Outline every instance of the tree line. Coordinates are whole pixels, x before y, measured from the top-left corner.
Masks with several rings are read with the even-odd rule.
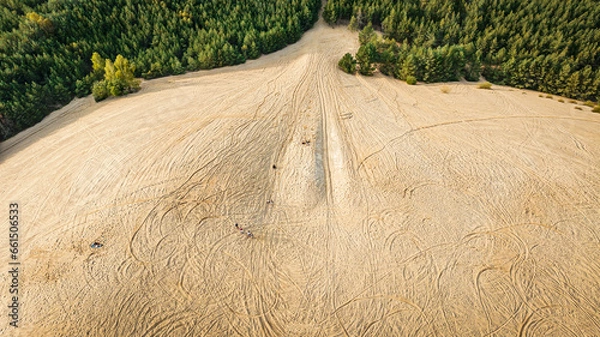
[[[117,63],[131,69],[135,77],[151,78],[192,71],[239,64],[277,50],[298,40],[304,31],[311,27],[317,19],[321,2],[317,0],[249,0],[245,1],[165,0],[0,0],[0,139],[4,139],[38,122],[50,112],[66,104],[74,97],[89,95],[94,88],[99,97],[135,90],[135,83],[125,87],[116,77],[105,78],[106,73],[93,68],[92,54],[97,53],[105,60],[103,71],[107,60],[115,67]]]
[[[447,45],[436,47],[425,47],[407,43],[399,44],[395,40],[387,38],[382,39],[377,37],[372,26],[370,22],[359,34],[360,47],[356,53],[355,57],[348,53],[344,55],[338,64],[341,69],[349,73],[354,73],[358,70],[362,75],[372,75],[375,68],[386,75],[411,82],[422,81],[430,83],[435,82],[454,81],[464,78],[471,81],[479,80],[481,70],[480,55],[472,43],[465,45]]]
[[[367,76],[376,68],[385,74],[405,80],[409,77],[426,82],[452,81],[462,77],[468,80],[478,80],[481,75],[493,83],[509,85],[519,88],[536,90],[584,100],[600,102],[600,2],[592,0],[427,0],[328,0],[323,13],[324,19],[331,24],[342,22],[348,23],[350,29],[361,29],[361,46],[355,56],[356,67],[352,67],[352,54],[340,60],[340,67],[349,72],[359,71]],[[372,32],[374,26],[383,32],[383,39],[377,39]]]

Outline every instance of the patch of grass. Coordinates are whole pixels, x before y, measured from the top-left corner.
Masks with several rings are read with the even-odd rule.
[[[548,94],[548,95],[545,96],[546,98],[553,99],[553,96]]]
[[[570,103],[576,104],[578,102],[575,100],[569,100],[569,104]]]
[[[592,112],[599,113],[600,113],[600,105],[596,105],[592,110]]]
[[[582,108],[578,106],[573,107],[578,110],[582,110]]]
[[[558,102],[564,103],[565,102],[564,99],[560,98],[562,99],[558,99]]]
[[[446,94],[450,92],[451,91],[450,87],[449,87],[445,85],[440,88],[441,92]]]
[[[594,102],[591,101],[587,101],[583,103],[584,105],[590,107],[594,107],[595,103],[594,105]]]
[[[483,89],[490,90],[492,88],[492,84],[488,82],[482,82],[484,83],[480,83],[478,86],[479,89]]]
[[[417,79],[413,76],[407,76],[406,81],[407,84],[412,85],[416,85],[417,83]]]
[[[538,97],[544,97],[544,95],[543,94],[539,94]]]

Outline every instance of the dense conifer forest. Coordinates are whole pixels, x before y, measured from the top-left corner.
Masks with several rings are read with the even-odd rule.
[[[38,122],[50,112],[64,105],[74,97],[88,95],[93,89],[97,100],[137,90],[138,84],[131,76],[149,78],[238,64],[282,48],[296,41],[316,21],[321,0],[250,0],[246,1],[218,0],[0,0],[0,141]],[[491,82],[597,102],[600,96],[600,2],[590,0],[327,0],[322,16],[330,24],[342,23],[360,31],[361,46],[354,56],[346,55],[339,66],[346,71],[369,75],[376,70],[403,80],[431,82],[479,79],[481,74]],[[373,30],[382,30],[384,38],[378,38]],[[91,59],[96,52],[96,65]],[[125,64],[128,71],[119,71]]]
[[[239,64],[277,50],[298,40],[304,31],[311,27],[317,19],[321,0],[250,0],[244,1],[222,0],[24,0],[0,0],[0,140],[9,137],[17,132],[38,122],[50,112],[69,102],[73,97],[89,95],[96,80],[101,83],[94,88],[99,98],[126,93],[137,89],[129,73],[121,77],[113,75],[122,73],[119,67],[124,67],[136,77],[151,78],[197,70]],[[95,52],[98,56],[96,63],[106,67],[93,67],[92,56]],[[128,80],[130,85],[122,87]]]
[[[490,82],[598,102],[600,97],[600,2],[593,0],[344,0],[328,0],[323,13],[324,19],[331,24],[348,24],[350,29],[361,29],[361,46],[355,55],[357,67],[352,67],[353,55],[346,55],[340,62],[340,68],[348,72],[358,71],[369,76],[377,67],[382,73],[404,80],[411,79],[427,82],[451,81],[461,79],[478,80],[481,74]],[[377,38],[372,27],[382,30],[384,39]]]

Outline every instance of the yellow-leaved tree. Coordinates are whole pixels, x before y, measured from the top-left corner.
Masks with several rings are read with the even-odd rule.
[[[104,79],[95,83],[93,86],[92,92],[96,101],[100,101],[110,96],[119,96],[140,90],[140,81],[134,77],[135,65],[121,55],[117,55],[114,63],[109,59],[104,60],[95,52],[92,57],[93,69],[94,72],[99,71],[103,64]]]

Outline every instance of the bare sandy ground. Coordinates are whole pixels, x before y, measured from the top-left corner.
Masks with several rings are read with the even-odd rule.
[[[588,108],[539,97],[537,93],[496,86],[489,92],[468,83],[449,83],[450,94],[440,93],[441,85],[410,86],[391,78],[350,76],[336,69],[338,58],[357,49],[356,34],[319,24],[292,47],[244,65],[145,82],[137,94],[96,104],[89,98],[76,101],[36,127],[0,145],[0,214],[7,219],[9,201],[19,201],[21,218],[20,329],[8,326],[9,274],[1,272],[0,285],[3,312],[0,316],[0,335],[14,336],[151,336],[600,336],[600,117]],[[8,272],[8,229],[5,225],[0,262]],[[237,222],[255,234],[253,240],[240,234],[233,226]],[[101,249],[89,248],[94,240],[105,244]]]

